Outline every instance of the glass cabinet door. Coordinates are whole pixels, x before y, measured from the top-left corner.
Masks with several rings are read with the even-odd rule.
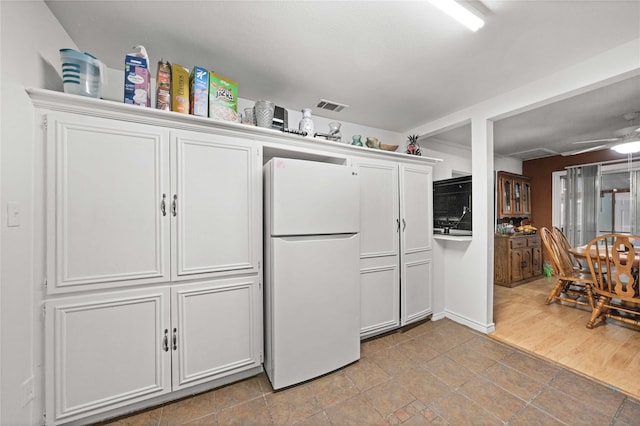
[[[507,214],[512,212],[512,207],[511,203],[512,197],[511,180],[505,179],[503,181],[503,191],[502,195],[503,199],[502,205],[503,207],[503,214]]]
[[[521,191],[521,182],[517,181],[513,181],[513,189],[514,207],[514,211],[518,213],[522,212]]]
[[[522,182],[522,212],[525,214],[530,214],[531,210],[530,201],[530,183],[526,182]]]

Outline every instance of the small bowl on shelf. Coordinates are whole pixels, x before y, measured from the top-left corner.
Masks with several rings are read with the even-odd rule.
[[[380,149],[388,151],[396,151],[398,147],[398,145],[390,145],[380,143]]]

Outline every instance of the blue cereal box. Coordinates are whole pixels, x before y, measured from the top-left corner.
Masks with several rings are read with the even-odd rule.
[[[208,107],[209,71],[201,67],[195,66],[191,71],[189,79],[190,85],[190,114],[199,116],[208,117]]]

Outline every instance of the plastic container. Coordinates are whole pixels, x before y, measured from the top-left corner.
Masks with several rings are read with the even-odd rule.
[[[61,64],[64,92],[67,93],[97,98],[101,97],[101,90],[106,77],[106,70],[103,63],[89,53],[83,53],[70,48],[60,49]]]

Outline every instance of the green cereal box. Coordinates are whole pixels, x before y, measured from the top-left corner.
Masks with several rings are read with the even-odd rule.
[[[213,72],[209,72],[209,117],[229,121],[237,121],[237,83],[231,80],[221,76]]]

